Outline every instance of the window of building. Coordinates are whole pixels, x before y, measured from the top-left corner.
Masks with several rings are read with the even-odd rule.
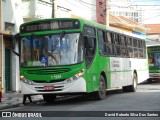
[[[5,22],[5,31],[7,31],[11,34],[15,33],[15,24],[11,23]]]
[[[103,8],[101,7],[103,7],[103,3],[101,2],[99,2],[99,7]]]

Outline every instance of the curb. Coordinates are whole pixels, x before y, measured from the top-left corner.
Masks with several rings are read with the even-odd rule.
[[[45,101],[43,99],[35,100],[33,98],[33,103],[27,102],[25,103],[27,104],[23,104],[23,101],[21,102],[9,105],[5,105],[1,107],[0,106],[0,111],[3,110],[12,108],[21,107],[27,105],[29,105],[34,104],[38,102]]]
[[[44,99],[42,97],[34,98],[35,97],[32,98],[33,102],[31,104],[27,98],[26,104],[23,104],[23,99],[20,101],[14,104],[13,104],[8,103],[10,102],[6,103],[7,104],[1,107],[0,105],[0,111],[12,108],[21,107],[28,105],[34,104],[38,102],[44,102]],[[69,95],[67,96],[57,96],[57,100],[55,101],[59,100],[63,100],[76,97],[80,95],[71,96]]]

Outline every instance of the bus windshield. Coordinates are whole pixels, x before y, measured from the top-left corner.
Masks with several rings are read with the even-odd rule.
[[[22,37],[21,42],[21,66],[27,67],[38,66],[49,66],[66,65],[75,64],[83,61],[83,47],[82,42],[80,39],[80,33],[68,33],[61,32],[63,33],[53,35],[49,35],[37,36],[33,35],[28,37]]]
[[[148,53],[148,56],[149,66],[160,66],[160,53]]]

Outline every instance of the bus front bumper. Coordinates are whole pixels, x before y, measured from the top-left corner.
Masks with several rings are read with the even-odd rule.
[[[149,78],[160,78],[160,73],[149,73]]]
[[[35,83],[32,85],[27,84],[22,81],[21,82],[21,86],[22,94],[28,94],[33,95],[40,94],[38,95],[43,94],[64,94],[77,93],[86,92],[86,82],[84,78],[81,77],[76,80],[71,82],[66,82],[66,80],[62,82],[46,83]]]

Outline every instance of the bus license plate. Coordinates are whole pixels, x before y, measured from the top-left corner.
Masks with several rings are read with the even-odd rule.
[[[44,86],[44,90],[54,90],[54,86]]]
[[[152,74],[153,77],[158,77],[158,75],[156,74]]]

